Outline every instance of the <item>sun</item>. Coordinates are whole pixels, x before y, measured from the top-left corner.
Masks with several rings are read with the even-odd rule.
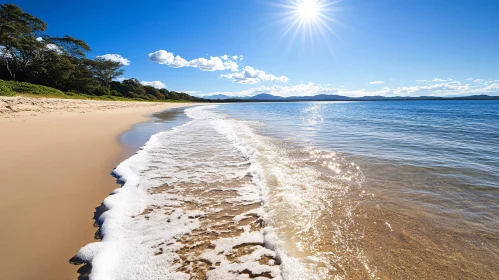
[[[283,37],[291,33],[294,40],[300,33],[303,41],[313,43],[315,35],[322,37],[329,45],[328,34],[335,34],[331,26],[338,21],[335,20],[335,13],[339,11],[338,4],[339,0],[282,0],[283,4],[277,4],[283,11],[279,14],[284,15],[279,22],[285,23],[286,29],[283,33]]]
[[[320,10],[320,8],[318,4],[315,0],[302,0],[301,2],[297,3],[296,9],[300,17],[305,20],[311,20],[315,19],[319,16]]]

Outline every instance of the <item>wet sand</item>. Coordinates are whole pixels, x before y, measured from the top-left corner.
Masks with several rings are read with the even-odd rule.
[[[78,268],[68,262],[83,245],[93,241],[95,232],[93,216],[95,209],[111,191],[118,187],[110,173],[117,163],[123,159],[123,149],[117,140],[118,136],[134,124],[148,120],[148,115],[164,110],[193,104],[181,103],[107,102],[103,101],[14,98],[0,97],[0,219],[2,226],[0,230],[0,279],[76,279]]]

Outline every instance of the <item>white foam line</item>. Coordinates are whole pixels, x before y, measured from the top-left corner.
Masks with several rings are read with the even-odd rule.
[[[246,205],[263,202],[263,206],[254,211],[249,211],[244,215],[259,214],[264,220],[268,219],[264,210],[268,191],[262,168],[258,161],[259,152],[238,135],[253,135],[251,129],[243,123],[227,119],[224,115],[209,111],[218,105],[185,109],[186,114],[193,120],[170,131],[156,134],[134,155],[117,166],[114,172],[123,183],[122,187],[115,190],[103,203],[108,210],[100,216],[102,241],[91,243],[80,249],[76,256],[92,265],[90,280],[135,279],[189,279],[190,275],[176,270],[182,265],[176,261],[179,257],[176,252],[182,245],[177,242],[177,238],[189,233],[200,226],[199,216],[206,214],[201,211],[185,211],[180,207],[168,214],[160,211],[140,216],[148,206],[167,207],[175,207],[194,199],[173,193],[148,194],[147,190],[165,183],[163,176],[167,176],[167,182],[174,185],[178,182],[205,183],[214,174],[227,180],[243,177],[246,173],[241,173],[233,167],[243,167],[249,162],[247,172],[258,189],[253,185],[244,185],[237,189],[238,197],[232,201],[240,205]],[[209,279],[248,279],[249,275],[240,272],[249,271],[254,275],[269,273],[276,279],[282,279],[280,266],[262,265],[257,260],[264,255],[270,256],[279,261],[289,259],[279,248],[275,248],[277,237],[272,228],[267,226],[260,232],[250,232],[248,225],[245,230],[239,237],[214,240],[215,250],[206,251],[202,256],[213,263],[220,262],[220,266],[208,272]],[[198,163],[182,157],[182,140],[190,140],[189,132],[204,140],[204,135],[199,136],[197,129],[205,129],[208,123],[211,130],[215,129],[219,134],[216,139],[226,139],[246,158],[239,164],[234,164],[222,175],[216,168],[224,164],[223,155],[219,155],[223,161],[206,169],[207,161]],[[242,263],[231,263],[224,257],[232,251],[234,247],[242,244],[264,244],[264,247],[241,259]],[[175,143],[179,152],[165,155],[165,145]],[[154,253],[160,240],[164,241],[161,257],[156,257]],[[188,171],[194,168],[206,170],[194,179]],[[168,166],[161,170],[162,174],[150,174],[149,168]],[[175,138],[176,133],[183,133],[185,138]],[[239,215],[234,218],[235,223],[245,217]],[[177,169],[177,173],[164,174],[164,172]],[[292,265],[288,260],[284,266]],[[181,160],[183,165],[176,169]],[[201,141],[199,145],[207,145]]]
[[[121,188],[116,189],[104,200],[103,204],[108,210],[101,215],[99,219],[102,238],[101,242],[96,242],[88,244],[79,250],[76,256],[85,262],[93,264],[90,279],[119,279],[120,271],[127,271],[126,260],[130,260],[130,256],[143,253],[141,236],[134,236],[129,234],[130,230],[137,227],[136,222],[129,217],[138,215],[146,209],[147,194],[144,186],[140,186],[141,182],[140,173],[144,171],[150,152],[160,145],[159,137],[164,134],[173,134],[182,127],[190,125],[192,121],[174,128],[167,132],[163,132],[153,135],[147,143],[133,156],[119,164],[113,172],[123,184]],[[189,213],[174,213],[178,218],[172,219],[178,226],[169,224],[169,228],[177,228],[169,233],[171,240],[176,236],[186,234],[198,226],[195,222],[191,223],[188,218]],[[142,271],[131,271],[126,279],[137,279],[141,275],[158,275],[153,272],[149,273]],[[189,279],[184,274],[175,272],[173,265],[170,272],[171,279]],[[148,255],[137,258],[142,258],[145,263],[143,267],[147,267]],[[165,201],[165,203],[171,202],[175,203],[175,201]]]

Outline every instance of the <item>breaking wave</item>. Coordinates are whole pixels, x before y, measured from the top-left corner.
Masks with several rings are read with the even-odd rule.
[[[356,241],[362,238],[362,232],[355,228],[354,213],[358,200],[367,194],[362,187],[364,178],[358,166],[333,152],[300,147],[258,134],[259,123],[234,119],[212,110],[217,105],[196,107],[184,110],[192,121],[166,132],[157,133],[133,156],[121,163],[114,172],[123,185],[106,198],[103,204],[108,210],[99,217],[101,242],[89,243],[76,254],[79,259],[92,265],[90,279],[342,279],[352,276],[375,278],[376,270],[370,267],[367,259]]]

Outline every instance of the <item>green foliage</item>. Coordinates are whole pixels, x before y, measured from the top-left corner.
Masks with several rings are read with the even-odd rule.
[[[3,80],[0,80],[0,96],[15,96],[15,92],[9,87],[7,85]]]
[[[47,27],[46,23],[34,16],[24,12],[18,6],[11,4],[2,4],[0,8],[0,79],[6,80],[0,84],[0,95],[10,95],[14,92],[33,95],[67,98],[85,98],[105,100],[169,101],[175,100],[190,101],[205,101],[202,99],[193,97],[185,93],[180,93],[142,85],[136,78],[129,79],[119,82],[114,80],[123,75],[124,71],[120,63],[100,58],[89,59],[84,56],[92,49],[83,41],[67,35],[60,37],[52,37],[43,33]]]
[[[37,36],[46,29],[47,25],[41,20],[27,13],[25,13],[18,6],[11,4],[0,5],[0,45],[2,48],[0,52],[0,56],[11,79],[16,79],[16,74],[29,71],[32,62],[35,58],[37,54],[37,50],[41,47],[41,43],[36,40]]]
[[[101,58],[96,58],[91,65],[91,68],[95,78],[106,88],[109,88],[110,83],[116,78],[124,74],[124,70],[121,69],[122,65],[118,62],[108,60]]]
[[[55,96],[53,95],[59,96],[63,96],[64,94],[63,92],[57,89],[51,87],[24,82],[10,81],[5,81],[5,84],[12,90],[17,93],[29,93],[37,95],[48,95]]]
[[[47,44],[53,44],[58,47],[57,51],[66,55],[73,57],[81,58],[85,57],[85,53],[91,51],[91,48],[82,40],[77,39],[67,35],[63,37],[51,37],[47,35],[43,35],[43,41]]]
[[[165,96],[157,89],[151,86],[144,86],[145,91],[148,96],[153,99],[162,100],[166,99],[165,98]]]

